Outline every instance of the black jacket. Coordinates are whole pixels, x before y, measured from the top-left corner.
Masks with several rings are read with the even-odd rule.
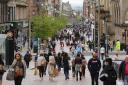
[[[105,73],[109,75],[108,76],[103,82],[103,85],[116,85],[117,75],[116,71],[115,71],[114,67],[110,66],[105,66],[102,72],[101,73],[101,74]]]
[[[121,65],[120,63],[119,72],[119,78],[123,80],[124,80],[125,74],[125,65],[126,67],[125,61],[122,61]]]
[[[100,60],[91,58],[88,63],[88,68],[91,74],[99,74],[99,72],[101,68],[101,64]]]

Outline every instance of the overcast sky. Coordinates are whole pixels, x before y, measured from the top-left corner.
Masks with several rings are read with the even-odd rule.
[[[83,0],[63,0],[61,1],[65,2],[69,1],[73,8],[74,7],[82,7],[83,5]]]

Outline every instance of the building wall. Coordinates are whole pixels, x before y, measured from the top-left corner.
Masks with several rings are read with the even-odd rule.
[[[8,12],[7,14],[8,10],[7,3],[5,2],[0,2],[0,23],[4,23],[8,21],[8,14],[7,16]]]
[[[24,20],[28,19],[28,14],[27,7],[25,7],[17,6],[16,9],[16,20]]]
[[[72,13],[72,8],[70,3],[68,2],[64,3],[62,3],[62,13],[66,16],[70,16]]]
[[[83,15],[84,17],[88,17],[88,0],[84,0],[83,5]]]

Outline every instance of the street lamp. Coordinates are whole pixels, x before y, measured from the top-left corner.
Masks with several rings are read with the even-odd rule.
[[[91,0],[91,2],[94,2],[95,5],[96,6],[95,8],[97,7],[98,8],[98,17],[97,18],[99,19],[97,21],[98,21],[98,29],[97,29],[98,30],[98,55],[100,59],[100,7],[102,6],[100,5],[100,0]],[[95,22],[95,26],[96,26],[96,22]],[[95,16],[95,19],[96,19],[96,16]],[[96,15],[96,14],[95,14]]]

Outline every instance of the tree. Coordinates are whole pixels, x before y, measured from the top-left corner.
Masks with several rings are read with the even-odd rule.
[[[33,16],[32,25],[32,31],[33,29],[32,35],[35,37],[46,39],[48,39],[48,37],[50,37],[54,36],[56,32],[63,28],[64,28],[64,27],[67,23],[67,18],[63,16],[56,17],[48,16],[35,16],[34,18]]]

